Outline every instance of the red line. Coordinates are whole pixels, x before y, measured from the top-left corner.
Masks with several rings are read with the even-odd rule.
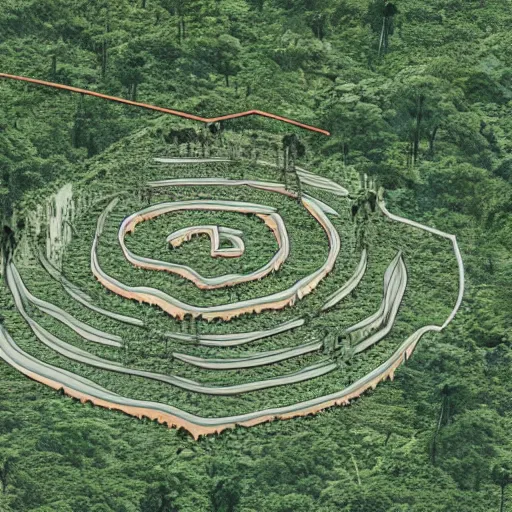
[[[46,81],[34,79],[26,77],[0,73],[0,78],[22,81],[68,91],[97,97],[111,101],[144,108],[151,110],[173,115],[183,118],[206,123],[209,123],[226,120],[253,115],[257,115],[273,119],[294,125],[298,127],[329,136],[330,134],[328,131],[290,119],[266,112],[258,110],[252,110],[211,118],[205,118],[179,111],[156,106],[107,95],[96,92]]]

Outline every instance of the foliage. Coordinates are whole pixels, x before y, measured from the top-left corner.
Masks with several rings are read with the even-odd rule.
[[[201,0],[197,1],[129,0],[6,0],[0,4],[0,71],[60,82],[207,116],[256,108],[273,112],[332,130],[330,139],[304,133],[274,121],[247,117],[224,124],[216,143],[243,154],[247,161],[237,169],[247,176],[256,171],[249,159],[281,154],[283,137],[296,133],[305,149],[296,162],[330,177],[356,192],[365,174],[386,187],[390,210],[457,235],[465,260],[467,292],[460,314],[443,334],[426,337],[396,379],[345,408],[336,408],[311,417],[230,431],[194,442],[186,434],[71,400],[25,378],[9,366],[0,363],[0,511],[90,511],[309,511],[484,512],[510,508],[511,415],[510,402],[512,267],[512,164],[511,12],[506,3],[491,0],[377,1]],[[200,127],[132,108],[27,85],[0,80],[0,210],[3,250],[23,231],[24,216],[62,183],[74,182],[112,194],[121,183],[134,187],[153,172],[144,163],[181,143],[181,153],[209,151],[213,135]],[[404,324],[444,317],[452,298],[453,269],[442,244],[432,244],[432,257],[413,268],[423,299],[405,311]],[[423,254],[426,241],[380,227],[368,235],[384,248],[377,265],[385,268],[387,255],[398,245]],[[46,276],[24,269],[35,290],[87,322],[96,317],[70,304]],[[24,348],[35,345],[28,328],[17,317],[4,288],[0,293],[1,321],[15,329]],[[132,358],[146,357],[149,365],[161,365],[162,344],[134,344]],[[88,239],[69,248],[83,265],[74,269],[80,285],[86,283]],[[376,309],[366,292],[347,311],[346,323]],[[177,393],[175,398],[195,409],[222,406]],[[105,295],[103,303],[130,314],[136,307]],[[443,302],[428,284],[430,278],[447,284]],[[325,330],[336,329],[338,317],[325,315]],[[307,264],[302,242],[296,249],[297,263]],[[90,235],[91,224],[78,220],[76,229]],[[350,273],[351,254],[346,250],[347,267],[338,269],[342,276]],[[138,387],[127,378],[116,385]]]

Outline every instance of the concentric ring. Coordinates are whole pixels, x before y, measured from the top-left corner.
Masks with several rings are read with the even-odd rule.
[[[288,256],[289,250],[288,236],[282,219],[273,208],[247,203],[216,201],[185,201],[177,203],[162,203],[151,206],[126,218],[121,225],[118,240],[124,255],[133,265],[148,269],[173,272],[194,282],[201,289],[212,289],[224,286],[231,286],[263,277],[273,270],[277,270]],[[189,267],[178,265],[137,256],[127,249],[125,242],[125,235],[133,230],[138,223],[151,219],[163,214],[188,209],[233,211],[258,215],[274,233],[280,248],[272,260],[261,269],[251,274],[222,276],[211,279],[205,278]],[[249,300],[205,308],[188,304],[162,291],[149,287],[137,287],[125,285],[102,270],[97,253],[98,244],[108,213],[117,203],[117,199],[113,200],[99,217],[91,254],[91,269],[93,274],[100,283],[111,291],[126,298],[157,306],[172,316],[181,319],[188,315],[208,320],[217,319],[228,320],[246,313],[257,313],[270,309],[277,310],[293,304],[299,299],[312,292],[317,285],[333,268],[340,250],[340,237],[326,213],[336,213],[324,204],[310,197],[304,197],[300,199],[306,209],[324,229],[329,243],[329,254],[323,265],[315,272],[301,279],[291,287],[281,292]],[[234,186],[240,184],[290,195],[281,184],[252,181],[232,182],[228,180],[216,181],[196,179],[191,182],[180,181],[178,185],[195,184]],[[169,180],[158,185],[176,186],[178,182]]]
[[[90,252],[91,280],[99,290],[107,289],[125,304],[134,305],[121,314],[99,304],[94,295],[81,290],[54,260],[35,251],[45,270],[79,306],[97,317],[107,318],[110,329],[117,322],[124,326],[112,333],[89,324],[67,310],[39,297],[23,274],[29,271],[14,258],[7,265],[6,278],[16,309],[35,339],[60,358],[59,365],[43,360],[17,344],[4,326],[0,326],[0,357],[24,374],[80,400],[186,429],[196,437],[239,425],[250,426],[277,418],[284,419],[314,413],[336,404],[345,405],[382,380],[393,377],[394,371],[411,354],[424,332],[443,330],[456,314],[462,300],[464,277],[462,259],[454,236],[388,213],[381,196],[377,198],[378,213],[386,223],[428,234],[451,244],[459,272],[457,300],[444,322],[409,329],[398,345],[382,349],[397,323],[411,280],[417,279],[417,273],[409,271],[408,254],[392,244],[392,252],[387,252],[386,266],[374,271],[376,249],[363,245],[359,251],[344,249],[349,244],[347,232],[342,248],[339,226],[343,221],[333,207],[301,190],[294,191],[275,181],[194,177],[150,180],[146,186],[165,195],[168,186],[178,195],[178,200],[157,202],[144,207],[138,203],[116,226],[119,257],[144,276],[156,273],[171,280],[170,273],[203,293],[215,293],[249,283],[277,278],[286,268],[294,246],[289,220],[279,207],[226,199],[190,199],[179,190],[187,186],[193,196],[195,188],[228,190],[238,186],[263,194],[276,193],[287,198],[316,222],[327,247],[318,268],[281,290],[251,298],[207,306],[189,304],[176,289],[168,293],[153,286],[125,285],[104,261],[110,250],[100,251],[101,241],[111,235],[120,198],[112,197],[96,219]],[[206,277],[192,266],[141,256],[132,251],[126,237],[141,223],[158,217],[191,212],[225,212],[258,217],[277,241],[278,249],[267,263],[248,273],[224,273],[215,277]],[[188,227],[166,231],[161,245],[173,247],[170,254],[193,236],[206,234],[210,239],[210,257],[240,258],[244,253],[247,235],[243,230],[213,223],[193,223]],[[155,389],[171,386],[170,402],[145,398],[137,388],[132,396],[111,387],[109,378],[96,382],[92,377],[100,371],[155,383]],[[171,354],[161,356],[169,361],[165,371],[143,368],[144,359],[128,360],[129,336],[152,340],[146,345],[171,343]],[[297,178],[307,190],[332,195],[338,208],[345,201],[344,211],[351,211],[345,187],[297,167]],[[174,394],[179,392],[208,396],[231,408],[216,416],[185,410]],[[384,360],[348,384],[340,383],[349,363],[376,351]],[[373,310],[365,313],[365,307],[348,308],[346,303],[356,300],[360,290],[375,289],[377,283],[368,284],[369,275],[379,278],[380,302],[370,301]],[[171,327],[178,323],[184,328],[156,330],[150,322],[147,305],[155,305],[170,316],[162,315]],[[161,164],[206,165],[220,161],[206,158],[196,159],[158,159]],[[341,250],[354,253],[342,280],[338,280]],[[268,319],[255,329],[243,327],[252,312]],[[273,388],[290,389],[290,399],[273,401]],[[268,405],[255,407],[251,399],[241,402],[245,395],[268,397]],[[66,359],[72,362],[72,371],[59,367]],[[69,332],[89,345],[76,345]],[[257,161],[274,173],[273,164]],[[323,332],[330,329],[338,334],[328,337]],[[401,332],[406,332],[407,322],[401,322]],[[328,378],[334,389],[323,384]],[[309,250],[313,252],[319,248],[313,244]],[[236,163],[224,158],[225,165]],[[241,403],[246,407],[238,412]]]
[[[289,255],[289,240],[285,225],[281,217],[274,208],[248,203],[236,202],[199,200],[201,201],[185,201],[173,203],[162,203],[151,206],[131,215],[124,220],[119,230],[118,240],[125,257],[134,266],[149,270],[165,271],[176,274],[191,281],[201,289],[214,289],[238,284],[257,279],[261,279],[273,271],[277,271]],[[233,274],[210,278],[204,277],[190,267],[138,256],[134,254],[125,246],[125,235],[134,231],[137,224],[141,222],[174,212],[188,210],[225,211],[256,215],[264,222],[273,233],[279,246],[279,250],[271,260],[264,267],[246,275],[237,275]],[[171,234],[166,241],[174,241],[174,246],[180,245],[183,237],[188,237],[191,233],[204,231],[206,227],[193,227],[182,230],[176,234]],[[219,228],[215,227],[208,228],[212,236],[213,244],[212,257],[217,256],[219,249]]]

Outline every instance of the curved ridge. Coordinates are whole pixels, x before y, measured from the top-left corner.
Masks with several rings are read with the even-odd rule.
[[[40,251],[38,254],[40,263],[50,276],[60,283],[69,296],[88,309],[102,315],[124,323],[134,325],[140,327],[144,327],[144,323],[142,320],[106,310],[94,304],[92,298],[75,285],[66,279],[63,274],[48,261]]]
[[[301,279],[286,290],[254,299],[209,307],[200,307],[191,305],[154,288],[143,286],[128,286],[109,275],[102,269],[98,259],[98,250],[99,240],[103,231],[107,216],[118,202],[118,198],[113,199],[98,218],[96,229],[91,250],[91,271],[95,278],[107,289],[123,297],[157,306],[168,314],[177,318],[182,319],[188,314],[208,320],[219,318],[226,321],[246,313],[260,312],[264,310],[274,309],[281,309],[296,302],[313,291],[321,280],[333,270],[341,245],[340,236],[325,213],[321,203],[309,198],[304,197],[300,200],[308,212],[314,217],[324,230],[327,236],[329,244],[329,254],[324,264],[313,273]],[[130,230],[129,220],[125,229]]]
[[[56,389],[61,389],[68,395],[76,398],[83,402],[89,401],[98,406],[119,410],[137,417],[147,417],[169,426],[184,427],[197,439],[201,435],[215,433],[237,425],[250,426],[277,419],[284,419],[316,413],[326,408],[336,405],[346,405],[370,388],[375,388],[380,381],[393,377],[395,371],[400,364],[410,357],[420,338],[429,331],[440,332],[450,323],[459,308],[464,289],[463,277],[464,273],[460,252],[454,236],[389,213],[384,202],[381,198],[377,203],[384,215],[395,220],[449,239],[452,243],[459,266],[459,296],[451,313],[442,325],[427,325],[417,330],[407,338],[391,357],[374,370],[349,386],[335,393],[325,395],[296,404],[278,407],[232,416],[214,418],[197,416],[172,406],[148,401],[130,399],[107,390],[82,377],[76,376],[57,367],[36,360],[17,346],[4,328],[0,324],[0,357],[29,377]]]
[[[278,270],[287,259],[290,248],[290,244],[285,224],[280,215],[275,212],[275,208],[243,202],[203,200],[185,201],[158,203],[137,212],[125,218],[119,228],[118,237],[119,244],[126,260],[136,267],[173,273],[191,281],[200,289],[215,289],[260,279],[272,272]],[[157,217],[161,215],[178,211],[192,210],[225,211],[253,214],[260,218],[273,233],[279,248],[270,261],[259,269],[246,274],[229,274],[211,278],[205,277],[187,265],[177,264],[136,255],[128,249],[125,240],[126,234],[133,233],[138,224]],[[219,234],[217,230],[217,239],[213,246],[211,257],[215,256],[220,248]],[[183,232],[190,233],[190,228],[178,231],[181,241]]]
[[[188,391],[212,395],[221,395],[230,396],[273,387],[297,383],[319,377],[334,370],[338,366],[333,362],[325,361],[301,369],[295,372],[263,380],[239,384],[223,386],[212,386],[174,375],[168,375],[126,367],[119,362],[102,358],[76,347],[52,334],[32,318],[24,308],[23,301],[26,297],[13,271],[15,265],[11,263],[7,270],[7,275],[9,282],[9,286],[17,307],[20,313],[38,339],[48,347],[60,355],[74,361],[108,371],[159,381]]]
[[[26,287],[14,263],[12,263],[7,268],[6,274],[8,283],[11,289],[15,286],[21,299],[29,302],[42,312],[54,318],[71,329],[83,338],[89,341],[117,347],[121,347],[122,338],[117,335],[111,334],[95,328],[77,319],[58,306],[34,296]]]
[[[226,334],[202,335],[198,335],[170,332],[162,334],[166,337],[203,346],[228,347],[237,346],[269,337],[273,336],[280,333],[286,332],[301,326],[305,323],[304,318],[298,318],[280,324],[270,329],[238,333]]]
[[[286,360],[295,357],[310,353],[321,349],[324,343],[320,341],[315,341],[290,348],[280,349],[264,352],[251,353],[239,358],[203,358],[180,353],[173,353],[173,358],[200,368],[218,370],[237,370],[267,365]]]

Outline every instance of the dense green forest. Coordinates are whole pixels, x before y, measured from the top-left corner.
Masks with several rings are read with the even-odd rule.
[[[83,189],[104,190],[105,196],[156,174],[150,159],[183,151],[237,150],[246,159],[236,168],[241,177],[273,178],[269,170],[256,170],[255,159],[281,154],[283,140],[292,133],[300,139],[300,164],[357,192],[362,175],[383,188],[390,211],[458,236],[466,271],[465,298],[455,320],[444,332],[424,335],[411,359],[397,370],[395,381],[383,383],[347,407],[330,408],[316,415],[231,430],[194,440],[187,432],[76,401],[29,379],[0,361],[0,512],[119,512],[335,512],[479,512],[512,510],[512,380],[512,345],[510,309],[512,302],[512,8],[506,0],[397,0],[392,3],[379,0],[4,0],[0,6],[0,72],[52,81],[205,116],[260,109],[329,130],[331,137],[309,133],[269,119],[249,117],[223,123],[222,139],[199,124],[93,98],[0,79],[0,209],[3,249],[22,240],[24,216],[65,183],[79,183]],[[405,320],[442,322],[453,302],[455,266],[438,243],[427,260],[414,262],[423,280],[404,301]],[[386,258],[375,272],[381,277],[398,243],[407,255],[422,254],[426,241],[374,219],[367,239],[384,247]],[[66,270],[85,283],[94,223],[81,218],[72,229],[79,233],[68,248],[77,266]],[[4,283],[0,292],[0,321],[29,348],[32,343],[28,327],[18,319]],[[253,403],[193,396],[179,390],[172,399],[191,409],[237,410]],[[373,312],[380,299],[381,283],[370,301],[371,285],[354,299],[347,314],[357,318],[357,308]],[[35,294],[50,288],[48,276],[29,264],[25,270]],[[141,349],[154,369],[160,368],[160,348],[145,352],[133,338],[133,359]],[[324,254],[292,253],[296,266],[312,265]],[[146,250],[162,232],[129,241],[132,247]],[[283,393],[256,393],[254,403],[283,400]],[[346,278],[358,257],[346,253],[347,267],[338,269]],[[143,197],[116,212],[121,218],[145,201]],[[118,379],[119,389],[137,388],[137,381]],[[47,295],[62,307],[67,306],[65,294]],[[258,239],[260,224],[243,226]],[[336,329],[335,317],[325,317],[326,330]],[[320,236],[313,230],[304,234],[303,244]],[[445,293],[428,292],[429,278]],[[103,292],[105,305],[121,304]],[[315,389],[298,387],[299,399]],[[292,219],[297,205],[290,202],[287,210]],[[135,305],[127,303],[123,313],[136,312]],[[123,262],[110,260],[112,273]],[[260,328],[259,320],[250,317],[251,327]],[[183,261],[194,257],[183,247]],[[103,294],[93,281],[89,291]],[[289,228],[300,236],[301,225]],[[149,390],[159,398],[160,386]]]

